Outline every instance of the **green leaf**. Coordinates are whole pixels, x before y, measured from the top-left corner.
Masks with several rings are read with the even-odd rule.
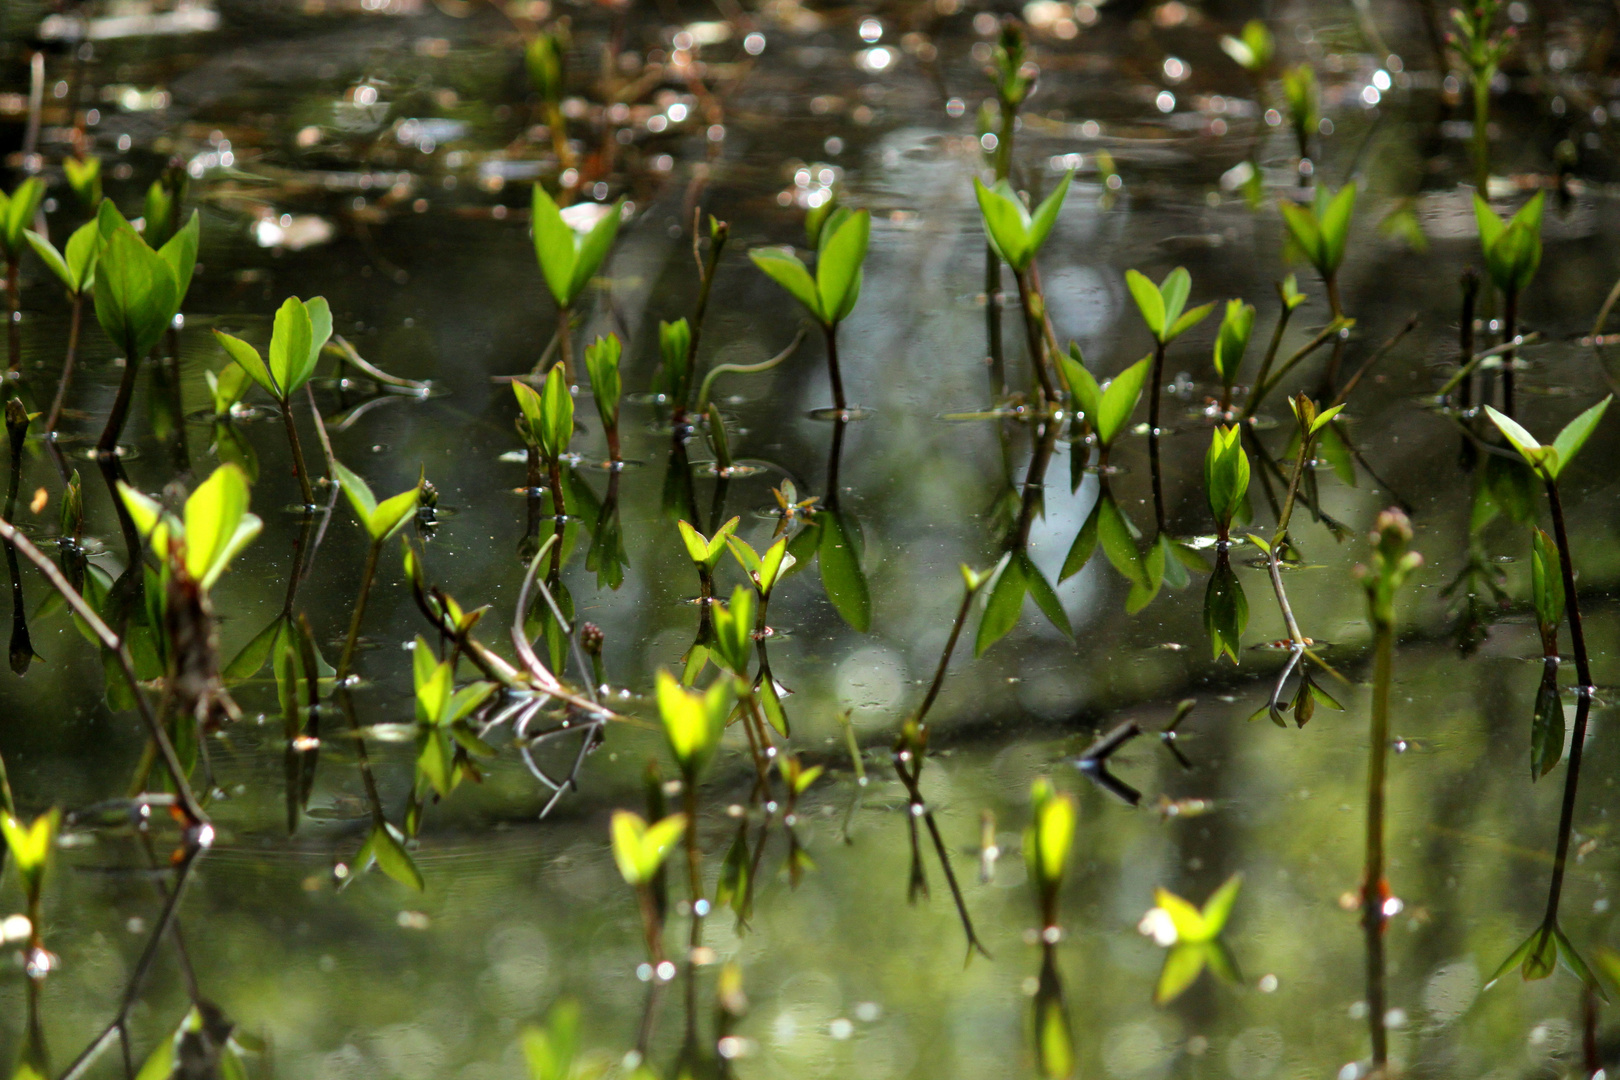
[[[1204,969],[1207,958],[1207,947],[1199,944],[1178,943],[1167,952],[1154,992],[1154,1002],[1158,1005],[1166,1005],[1184,993],[1197,979]]]
[[[576,248],[570,284],[570,303],[582,293],[591,280],[601,269],[616,237],[622,217],[622,203],[615,202],[599,219],[590,230],[581,237],[576,234],[570,237]]]
[[[1236,381],[1252,332],[1256,309],[1240,300],[1228,301],[1215,343],[1213,355],[1214,366],[1224,386],[1230,387]]]
[[[148,353],[171,322],[178,303],[176,280],[170,266],[146,245],[120,217],[120,224],[111,230],[98,265],[95,295],[97,318],[104,331],[117,347],[125,351],[127,362],[136,363]]]
[[[1284,199],[1277,202],[1289,234],[1302,255],[1319,270],[1327,264],[1320,226],[1314,214],[1308,209]]]
[[[257,534],[262,525],[258,518],[248,513],[249,489],[246,474],[236,465],[222,464],[185,500],[184,515],[186,547],[185,558],[187,572],[206,589],[211,587],[235,553]],[[245,537],[241,534],[245,525],[252,531]]]
[[[410,489],[387,499],[378,505],[367,526],[373,541],[379,543],[391,536],[411,518],[417,507],[421,489],[420,484]]]
[[[861,268],[868,247],[870,228],[870,213],[864,209],[850,215],[821,245],[817,262],[817,290],[821,310],[831,323],[844,318],[858,294]]]
[[[1533,603],[1544,634],[1549,630],[1555,635],[1565,612],[1565,597],[1560,556],[1555,541],[1538,527],[1532,530],[1532,549],[1531,570]]]
[[[1612,394],[1584,411],[1562,429],[1557,436],[1553,445],[1556,455],[1553,475],[1555,479],[1566,469],[1571,461],[1585,445],[1606,411],[1613,398]]]
[[[616,334],[610,333],[605,337],[599,337],[586,349],[585,358],[588,377],[599,416],[606,429],[617,427],[622,391],[620,368],[622,346]]]
[[[1229,877],[1203,905],[1202,912],[1205,927],[1211,939],[1222,933],[1242,884],[1242,873],[1238,872]]]
[[[539,182],[534,185],[532,200],[532,223],[533,241],[545,281],[559,307],[568,307],[575,297],[574,286],[577,259],[575,234],[562,218],[560,208]]]
[[[302,301],[295,297],[288,297],[276,313],[268,354],[268,366],[271,376],[279,390],[275,395],[285,403],[302,384],[295,381],[303,369],[310,351],[313,329],[309,315]]]
[[[755,594],[750,587],[739,585],[734,589],[729,606],[715,602],[711,607],[713,634],[712,649],[731,671],[740,677],[745,677],[752,656],[754,643],[753,634],[755,618]]]
[[[1056,792],[1050,781],[1042,778],[1035,781],[1032,791],[1032,821],[1024,836],[1024,849],[1029,876],[1044,890],[1053,890],[1061,886],[1072,849],[1077,820],[1077,806],[1072,796]]]
[[[257,350],[243,340],[215,329],[212,333],[237,367],[279,401],[284,401],[284,396],[280,391],[275,380]]]
[[[1000,574],[990,591],[975,639],[975,656],[980,656],[1009,632],[1018,623],[1028,586],[1025,562],[1016,553],[1006,557]]]
[[[650,825],[634,812],[619,810],[613,813],[610,826],[614,858],[623,878],[632,886],[646,886],[654,878],[668,853],[685,831],[687,818],[684,814],[677,813]]]
[[[1063,177],[1052,191],[1035,209],[1030,219],[1027,236],[1029,254],[1032,259],[1044,245],[1058,218],[1062,205],[1071,185],[1075,169],[1070,169]]]
[[[45,192],[43,181],[38,177],[31,176],[21,182],[0,206],[4,212],[3,229],[0,233],[0,241],[4,246],[8,259],[16,260],[26,248],[25,232],[34,221]]]
[[[1065,581],[1081,570],[1088,563],[1098,544],[1101,499],[1092,504],[1092,506],[1067,555],[1059,574],[1059,582]]]
[[[777,539],[761,558],[759,566],[755,574],[761,594],[768,597],[777,581],[790,570],[794,561],[793,556],[789,554],[786,536]]]
[[[1175,339],[1205,319],[1213,309],[1215,303],[1211,302],[1186,312],[1174,321],[1166,337],[1167,342]]]
[[[1163,341],[1167,323],[1167,306],[1159,287],[1144,275],[1133,269],[1128,269],[1125,274],[1126,283],[1148,328],[1156,339]]]
[[[567,453],[574,429],[573,398],[561,365],[553,365],[548,373],[540,394],[540,445],[542,453],[549,461],[556,463]]]
[[[1233,425],[1225,428],[1215,427],[1205,462],[1205,478],[1208,503],[1215,521],[1224,534],[1244,503],[1250,478],[1250,466],[1242,444],[1242,433],[1239,426]]]
[[[1555,924],[1553,928],[1553,933],[1559,959],[1564,963],[1565,967],[1585,985],[1598,993],[1606,1002],[1608,999],[1607,995],[1588,965],[1575,949],[1562,929]]]
[[[1551,479],[1556,479],[1559,467],[1557,447],[1546,447],[1518,423],[1487,404],[1485,408],[1488,416],[1507,440],[1533,469]]]
[[[1073,632],[1069,620],[1063,607],[1052,586],[1044,577],[1027,554],[1018,556],[1024,564],[1024,573],[1029,594],[1039,608],[1053,626],[1069,640],[1073,640]]]
[[[1171,560],[1170,548],[1174,545],[1166,534],[1160,534],[1151,545],[1141,562],[1145,580],[1133,584],[1126,601],[1127,614],[1135,614],[1147,606],[1156,596],[1164,582],[1166,569]]]
[[[200,243],[200,217],[195,209],[184,227],[175,232],[159,249],[159,254],[170,268],[174,276],[177,291],[175,302],[177,307],[184,299],[192,279]]]
[[[717,751],[723,729],[733,701],[733,680],[728,676],[717,679],[706,692],[689,691],[666,671],[660,668],[656,681],[656,697],[662,724],[672,756],[688,778],[694,778],[701,774]]]
[[[374,860],[380,870],[395,881],[420,892],[425,890],[425,882],[414,861],[404,847],[401,835],[392,825],[385,822],[374,826],[362,850],[362,855]],[[360,862],[365,865],[365,857]]]
[[[823,585],[829,599],[842,618],[854,629],[864,633],[869,629],[871,616],[868,584],[860,563],[858,550],[855,543],[854,520],[843,512],[826,512],[821,515],[821,536],[818,546],[818,557]]]
[[[1215,936],[1210,930],[1201,911],[1189,902],[1159,886],[1155,891],[1155,905],[1166,913],[1175,929],[1178,942],[1195,943],[1206,942]]]
[[[310,324],[310,347],[304,363],[299,367],[293,380],[294,388],[301,387],[313,376],[322,352],[332,335],[333,324],[329,304],[324,297],[317,296],[303,302]]]
[[[1327,200],[1325,208],[1319,212],[1319,222],[1322,263],[1319,267],[1326,276],[1335,273],[1342,263],[1347,246],[1357,189],[1354,183],[1349,183]],[[1318,192],[1319,200],[1325,195],[1326,189],[1321,187]]]
[[[803,305],[807,311],[824,326],[832,321],[822,307],[817,284],[803,264],[791,250],[786,248],[761,248],[750,251],[750,257],[756,265]]]
[[[975,178],[975,192],[986,237],[998,256],[1016,272],[1022,273],[1027,269],[1034,256],[1029,234],[1029,217],[1022,203],[1012,191],[1002,183],[991,189]]]
[[[162,1037],[145,1060],[134,1080],[171,1080],[176,1070],[177,1045],[184,1025],[172,1033]]]
[[[1129,524],[1111,494],[1104,493],[1099,499],[1096,512],[1098,517],[1097,527],[1098,539],[1106,557],[1116,570],[1135,586],[1148,587],[1149,580]]]
[[[377,505],[375,497],[364,479],[351,471],[340,462],[334,461],[334,474],[362,525],[369,529],[371,520],[377,509]]]
[[[1151,375],[1152,359],[1148,357],[1128,367],[1113,379],[1103,392],[1095,424],[1098,440],[1105,446],[1111,446],[1128,424],[1139,402],[1145,386]]]
[[[1516,948],[1486,981],[1482,989],[1486,991],[1505,975],[1523,963],[1544,937],[1544,928],[1538,928]]]
[[[1162,328],[1161,339],[1168,342],[1174,335],[1173,328],[1181,318],[1187,300],[1190,294],[1191,282],[1190,273],[1183,267],[1178,266],[1172,270],[1160,284],[1158,290],[1163,305]]]
[[[1492,250],[1504,231],[1507,225],[1495,214],[1480,192],[1474,194],[1473,204],[1482,250],[1489,263]]]
[[[54,274],[59,278],[71,294],[79,291],[76,279],[61,253],[47,240],[31,229],[24,233],[27,243]],[[94,228],[92,223],[89,228]]]
[[[1073,400],[1073,407],[1081,412],[1088,421],[1095,425],[1100,409],[1103,393],[1096,380],[1085,367],[1078,344],[1071,341],[1068,354],[1059,353],[1057,359],[1065,384],[1069,387]]]
[[[1217,563],[1206,587],[1204,602],[1204,622],[1206,631],[1210,637],[1214,661],[1225,655],[1235,664],[1240,663],[1241,638],[1246,626],[1249,614],[1247,600],[1240,581],[1226,558],[1220,558]]]

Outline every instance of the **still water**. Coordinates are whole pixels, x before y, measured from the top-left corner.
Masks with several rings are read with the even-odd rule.
[[[580,1004],[583,1043],[614,1070],[753,1078],[1314,1077],[1367,1075],[1368,989],[1361,905],[1372,641],[1356,567],[1378,511],[1404,505],[1425,563],[1402,592],[1391,702],[1384,945],[1391,1061],[1404,1076],[1578,1076],[1617,1057],[1608,1008],[1570,972],[1483,985],[1547,912],[1566,766],[1533,781],[1529,758],[1542,652],[1531,597],[1529,529],[1503,515],[1471,531],[1484,464],[1434,393],[1456,368],[1462,270],[1481,265],[1472,200],[1466,79],[1436,58],[1421,5],[1031,4],[1020,13],[944,0],[845,7],[279,2],[102,6],[76,55],[79,20],[15,2],[5,12],[5,144],[23,166],[33,48],[44,48],[39,135],[54,241],[85,220],[59,168],[79,137],[103,160],[105,191],[129,217],[172,159],[202,220],[198,272],[182,307],[177,386],[142,372],[120,461],[131,485],[154,495],[251,456],[263,532],[212,591],[223,664],[280,615],[302,559],[295,603],[327,661],[343,652],[369,538],[326,480],[305,517],[279,413],[261,390],[232,424],[216,423],[206,376],[228,364],[213,329],[264,347],[286,296],[326,296],[337,334],[400,387],[326,360],[312,385],[334,456],[384,496],[430,480],[438,506],[409,525],[429,579],[486,616],[477,634],[506,657],[527,558],[553,526],[529,483],[508,378],[536,367],[558,325],[528,230],[532,182],[626,205],[617,243],[576,309],[575,349],[610,330],[624,340],[623,470],[613,474],[589,389],[579,391],[564,583],[578,618],[598,628],[613,720],[556,806],[502,725],[469,780],[409,821],[417,756],[411,641],[434,641],[390,540],[365,611],[347,713],[328,701],[291,747],[271,664],[230,688],[243,716],[210,734],[194,780],[216,833],[148,970],[142,953],[160,920],[177,830],[159,809],[143,842],[122,802],[65,825],[44,889],[42,939],[57,961],[32,1006],[18,942],[0,972],[0,1063],[24,1055],[31,1015],[56,1076],[118,1015],[134,975],[128,1054],[137,1065],[202,1000],[237,1024],[251,1076],[476,1079],[525,1076],[520,1034],[563,998]],[[1286,391],[1330,399],[1369,358],[1340,422],[1361,457],[1310,464],[1285,578],[1294,617],[1341,679],[1310,668],[1342,708],[1276,727],[1264,716],[1290,637],[1257,547],[1231,551],[1252,612],[1237,663],[1211,660],[1202,572],[1171,573],[1152,603],[1128,615],[1129,583],[1100,552],[1059,584],[1066,557],[1100,495],[1089,444],[1054,434],[1044,475],[1028,482],[1046,427],[1003,408],[988,354],[984,238],[973,188],[997,147],[977,121],[1000,15],[1023,14],[1040,76],[1013,142],[1012,179],[1038,198],[1077,170],[1038,267],[1054,334],[1102,380],[1153,350],[1123,272],[1191,271],[1191,304],[1223,303],[1164,358],[1162,480],[1169,536],[1212,534],[1202,471],[1220,385],[1209,355],[1227,298],[1258,307],[1245,385],[1279,317],[1277,283],[1292,270],[1307,298],[1288,323],[1285,357],[1332,318],[1314,270],[1288,262],[1277,202],[1301,183],[1279,79],[1253,80],[1217,42],[1263,14],[1285,64],[1315,64],[1323,118],[1309,140],[1311,182],[1362,187],[1338,287],[1349,318],[1334,384],[1324,348],[1290,372],[1254,424],[1280,500],[1294,456]],[[682,971],[669,983],[648,962],[639,906],[608,844],[613,810],[645,812],[648,761],[675,779],[651,694],[659,669],[679,672],[703,617],[678,517],[708,534],[728,519],[761,552],[781,525],[784,501],[820,499],[784,523],[792,535],[836,507],[869,589],[869,629],[839,615],[815,566],[788,577],[770,599],[769,662],[792,725],[778,752],[826,768],[793,807],[791,841],[774,772],[768,814],[741,723],[703,781],[698,833],[708,903],[739,835],[754,879],[746,921],[724,905],[707,917],[692,971],[684,855],[672,856],[666,949]],[[1529,13],[1493,103],[1492,192],[1502,213],[1549,188],[1540,270],[1519,301],[1518,419],[1546,439],[1613,385],[1589,330],[1619,269],[1605,58],[1580,52],[1611,15],[1580,4]],[[759,364],[789,347],[805,313],[749,260],[750,248],[805,243],[805,212],[834,196],[872,216],[861,298],[837,333],[843,384],[859,418],[836,423],[819,328],[781,365],[713,383],[735,469],[723,477],[703,431],[679,439],[654,389],[660,322],[694,314],[694,213],[729,222],[702,328],[699,366]],[[37,662],[0,680],[0,748],[21,817],[126,798],[147,739],[134,712],[110,708],[101,659],[28,569],[20,577]],[[1557,918],[1574,951],[1599,968],[1612,936],[1615,660],[1620,511],[1611,422],[1561,479],[1596,693]],[[1009,634],[975,659],[976,600],[934,706],[916,803],[892,763],[896,735],[927,692],[963,598],[960,567],[993,568],[1028,505],[1027,551],[1072,625],[1072,641],[1030,602]],[[88,312],[57,446],[84,481],[86,543],[110,579],[130,564],[111,496],[90,451],[120,382],[121,353]],[[1217,963],[1170,1003],[1154,1003],[1167,950],[1139,929],[1160,887],[1199,904],[1235,873],[1243,880]],[[1048,946],[1021,848],[1038,776],[1078,802],[1075,842]],[[22,261],[21,387],[30,410],[49,404],[68,332],[68,304],[42,262]],[[34,427],[21,459],[17,524],[51,554],[64,475]],[[1147,437],[1133,428],[1114,447],[1105,483],[1148,547],[1154,516]],[[568,20],[564,144],[524,69],[525,41]],[[420,892],[356,861],[377,813],[408,830]],[[1016,289],[1006,276],[1000,318],[1014,402],[1034,402]],[[625,564],[616,589],[586,560],[615,496]],[[1145,732],[1107,759],[1108,785],[1076,764],[1095,737],[1133,721]],[[919,810],[930,809],[983,953],[972,952]],[[1277,511],[1257,458],[1248,527],[1269,539]],[[331,476],[303,395],[292,399],[313,475]],[[548,776],[568,772],[578,740],[534,749]],[[746,579],[728,554],[713,572],[721,598]],[[25,907],[9,861],[0,917]],[[1067,1027],[1072,1062],[1053,1059],[1051,1017]],[[116,1040],[89,1075],[121,1075]],[[1251,161],[1263,182],[1258,210],[1242,191]],[[1502,303],[1484,300],[1478,349]]]

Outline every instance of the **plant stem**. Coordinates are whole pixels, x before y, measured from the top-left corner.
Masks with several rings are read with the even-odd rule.
[[[1002,334],[1002,306],[1003,301],[1001,263],[993,248],[987,242],[985,252],[986,326],[992,395],[998,399],[1007,394],[1006,370]]]
[[[1366,935],[1368,1016],[1372,1045],[1372,1064],[1375,1075],[1380,1075],[1387,1061],[1387,1031],[1385,1026],[1384,897],[1384,822],[1386,763],[1389,738],[1389,705],[1394,635],[1394,626],[1381,620],[1375,623],[1375,664],[1370,733],[1366,833],[1366,851],[1362,903],[1363,924]]]
[[[1156,535],[1165,533],[1166,520],[1162,483],[1159,443],[1160,394],[1165,354],[1165,343],[1156,339],[1154,358],[1149,389],[1149,449],[1151,478],[1155,515]]]
[[[374,578],[381,549],[381,542],[374,541],[369,546],[363,572],[359,593],[356,601],[344,647],[336,671],[335,682],[340,686],[344,683],[349,673],[355,651],[371,585]]]
[[[1327,341],[1344,330],[1347,324],[1346,320],[1334,319],[1278,367],[1276,373],[1268,379],[1263,378],[1270,366],[1270,355],[1263,365],[1254,390],[1245,406],[1243,418],[1251,418],[1261,403],[1292,369]]]
[[[1511,349],[1502,355],[1502,398],[1504,415],[1513,418],[1515,413],[1515,386],[1514,353]],[[1517,289],[1506,289],[1504,293],[1503,329],[1501,339],[1503,343],[1510,343],[1515,340],[1517,317]]]
[[[569,304],[559,307],[559,323],[558,338],[560,358],[566,385],[574,386],[574,371],[571,322],[572,314]]]
[[[74,366],[82,318],[83,294],[75,292],[71,312],[69,334],[62,374],[58,389],[49,412],[44,430],[47,435],[53,433],[59,420]]]
[[[1576,715],[1573,727],[1560,816],[1560,823],[1545,923],[1550,926],[1556,919],[1572,830],[1572,824],[1593,688],[1575,584],[1574,572],[1561,502],[1556,483],[1547,480],[1546,486],[1554,527],[1554,536],[1559,552],[1565,597],[1566,616],[1569,626],[1578,682]]]
[[[1014,270],[1015,278],[1019,291],[1031,364],[1040,389],[1043,407],[1054,407],[1059,401],[1051,380],[1045,350],[1042,321],[1034,306],[1038,295],[1028,273]]]
[[[828,365],[836,409],[841,413],[848,411],[842,382],[837,349],[837,323],[824,324]]]
[[[290,397],[283,400],[281,410],[293,458],[293,471],[299,482],[303,503],[302,511],[307,514],[315,510],[315,498],[308,476],[308,471],[293,415]]]
[[[552,550],[548,578],[554,583],[559,579],[563,541],[563,536],[566,526],[565,516],[566,512],[562,490],[560,463],[555,457],[548,460],[549,482],[552,504],[556,542]]]
[[[126,422],[140,363],[140,356],[133,346],[134,342],[125,342],[125,365],[117,392],[105,426],[96,448],[98,455],[111,456],[116,452],[118,440]]]
[[[1476,192],[1482,199],[1487,197],[1489,173],[1489,153],[1488,136],[1490,80],[1483,71],[1475,70],[1473,76],[1474,117],[1472,135],[1472,153],[1475,175]]]
[[[8,371],[14,375],[20,370],[21,354],[20,325],[20,276],[19,259],[14,255],[7,259],[6,277],[8,300],[7,319],[9,359]]]

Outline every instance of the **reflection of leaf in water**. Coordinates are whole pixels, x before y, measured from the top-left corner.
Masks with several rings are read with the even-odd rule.
[[[1531,760],[1531,776],[1533,781],[1550,772],[1562,758],[1566,731],[1562,702],[1557,683],[1558,660],[1550,657],[1545,663],[1535,702],[1532,729]]]

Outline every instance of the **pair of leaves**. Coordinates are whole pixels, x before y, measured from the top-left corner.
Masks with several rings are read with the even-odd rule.
[[[1306,62],[1283,71],[1282,78],[1285,97],[1289,106],[1292,123],[1297,132],[1308,135],[1317,131],[1320,121],[1320,89],[1318,80],[1313,66]]]
[[[1543,636],[1551,635],[1555,647],[1557,628],[1565,613],[1565,595],[1560,556],[1554,539],[1538,527],[1532,530],[1532,550],[1531,569],[1533,604]]]
[[[512,386],[526,426],[528,439],[547,461],[557,463],[567,453],[574,429],[574,402],[561,364],[550,369],[541,390],[537,392],[525,382],[514,379]]]
[[[359,521],[367,531],[374,544],[380,544],[405,524],[415,512],[421,489],[421,480],[412,488],[378,503],[371,489],[364,480],[341,463],[333,460],[333,471]]]
[[[27,177],[8,195],[0,192],[0,244],[8,260],[13,261],[20,257],[26,246],[25,233],[33,223],[45,193],[44,182],[38,177]]]
[[[1000,574],[991,589],[975,640],[975,655],[980,656],[1009,632],[1018,623],[1026,594],[1032,598],[1045,616],[1066,638],[1072,639],[1072,628],[1056,592],[1025,551],[1014,551],[1005,556]]]
[[[658,872],[667,854],[685,831],[687,823],[686,814],[676,813],[651,824],[633,811],[618,810],[613,813],[610,826],[613,855],[621,875],[628,884],[639,888],[649,885]]]
[[[402,834],[392,825],[380,820],[372,828],[356,857],[356,864],[362,871],[374,864],[386,875],[401,884],[420,892],[425,890],[425,882],[419,869],[405,847]]]
[[[332,334],[333,325],[329,304],[323,297],[314,297],[307,301],[288,296],[274,318],[267,362],[254,347],[239,338],[214,330],[215,337],[237,365],[250,377],[285,407],[292,395],[306,384],[313,375],[322,351]]]
[[[60,812],[54,809],[26,824],[7,813],[0,813],[0,832],[23,884],[25,892],[31,897],[37,896],[48,862],[60,821]]]
[[[605,429],[617,428],[622,391],[620,367],[622,347],[616,333],[610,333],[605,337],[599,337],[587,347],[585,354],[586,369],[599,416]]]
[[[711,607],[713,638],[710,649],[738,678],[745,678],[753,652],[756,600],[754,591],[750,587],[738,585],[734,590],[729,605],[714,602]]]
[[[1077,345],[1071,343],[1069,355],[1059,355],[1060,367],[1075,399],[1075,405],[1089,420],[1102,448],[1110,447],[1127,427],[1151,373],[1152,358],[1146,358],[1128,367],[1102,388],[1085,367]]]
[[[413,674],[417,723],[441,727],[448,726],[466,718],[497,690],[496,684],[486,681],[476,681],[458,690],[454,689],[454,671],[452,662],[437,660],[427,642],[418,634],[413,648]]]
[[[1318,186],[1312,203],[1308,208],[1285,200],[1278,203],[1291,239],[1302,257],[1313,265],[1324,279],[1333,277],[1341,265],[1345,254],[1357,191],[1352,182],[1333,194],[1324,186]]]
[[[656,682],[656,697],[660,718],[671,754],[690,783],[704,771],[716,752],[733,703],[735,693],[731,677],[720,677],[705,691],[689,690],[665,670],[659,669]]]
[[[729,539],[734,533],[740,522],[740,517],[734,517],[722,525],[711,537],[705,537],[684,520],[678,520],[677,526],[691,560],[706,571],[712,572],[727,549]]]
[[[1174,930],[1176,943],[1200,944],[1213,941],[1223,932],[1241,887],[1242,873],[1235,873],[1214,892],[1201,908],[1161,887],[1155,890],[1155,903],[1165,914]]]
[[[1478,192],[1474,197],[1474,207],[1484,259],[1494,284],[1505,293],[1517,294],[1527,287],[1539,266],[1542,254],[1541,229],[1546,192],[1540,190],[1506,223],[1497,216]]]
[[[1235,382],[1251,336],[1256,313],[1256,308],[1239,299],[1229,301],[1225,309],[1224,316],[1216,338],[1213,354],[1214,366],[1224,386],[1231,387]]]
[[[615,239],[621,220],[621,204],[584,203],[562,210],[540,184],[535,183],[532,201],[533,238],[538,260],[548,287],[560,308],[570,308],[601,267]]]
[[[1556,922],[1549,922],[1539,927],[1509,955],[1486,983],[1484,989],[1488,989],[1514,968],[1519,968],[1525,981],[1539,980],[1549,977],[1560,962],[1584,984],[1595,990],[1607,1001],[1607,995],[1589,967],[1570,942]]]
[[[734,556],[753,581],[761,596],[768,598],[776,583],[791,570],[796,560],[787,551],[787,537],[780,537],[769,547],[763,556],[759,555],[751,545],[735,535],[727,535],[727,542]]]
[[[90,156],[82,158],[74,157],[65,158],[62,163],[65,176],[71,189],[84,207],[94,210],[102,200],[102,163],[99,157]]]
[[[1006,180],[998,181],[994,187],[988,187],[975,177],[975,192],[986,237],[997,255],[1019,275],[1028,271],[1055,224],[1074,175],[1072,168],[1067,172],[1048,196],[1031,212]]]
[[[1125,516],[1105,484],[1070,549],[1059,575],[1059,582],[1064,581],[1082,569],[1100,544],[1109,563],[1133,584],[1147,584],[1147,575],[1136,546],[1137,530]]]
[[[239,466],[227,463],[221,465],[186,499],[181,520],[166,512],[160,503],[119,480],[119,494],[139,533],[146,538],[155,556],[167,563],[170,540],[177,538],[184,542],[184,565],[187,574],[205,590],[210,590],[235,556],[262,531],[262,520],[248,511],[250,490],[247,476]]]
[[[97,221],[102,244],[97,266],[94,292],[97,318],[107,336],[127,353],[128,362],[135,363],[151,349],[171,323],[188,288],[194,270],[200,225],[196,214],[157,251],[153,251],[107,199],[102,201]]]
[[[1547,774],[1562,760],[1566,731],[1563,704],[1557,681],[1558,662],[1556,658],[1550,657],[1544,660],[1543,672],[1534,704],[1531,751],[1531,776],[1532,782]]]
[[[25,232],[26,241],[65,286],[70,295],[79,296],[89,290],[94,282],[96,265],[101,254],[102,238],[98,222],[93,220],[85,223],[71,234],[64,249],[60,251],[45,238],[32,230]]]
[[[870,234],[870,212],[864,209],[825,223],[821,230],[814,277],[791,249],[783,247],[753,249],[749,254],[753,262],[797,300],[824,327],[834,327],[849,315],[859,298],[863,276],[862,266],[867,252]]]
[[[1206,495],[1211,512],[1222,535],[1226,535],[1233,520],[1244,507],[1251,473],[1250,465],[1242,443],[1242,429],[1238,424],[1227,427],[1218,426],[1213,430],[1211,445],[1206,455],[1205,468]]]
[[[1487,414],[1503,435],[1538,475],[1548,482],[1556,482],[1564,470],[1589,439],[1613,398],[1612,394],[1579,415],[1561,430],[1551,445],[1542,445],[1527,429],[1487,404]]]
[[[135,1080],[169,1080],[177,1074],[184,1075],[186,1068],[196,1060],[205,1060],[214,1051],[218,1051],[212,1074],[222,1080],[247,1080],[248,1074],[234,1031],[227,1020],[214,1011],[213,1024],[199,1006],[193,1006],[179,1026],[155,1046],[135,1076]],[[201,1044],[189,1050],[181,1049],[189,1038]]]
[[[1238,664],[1242,636],[1248,620],[1249,612],[1246,594],[1224,551],[1217,560],[1215,568],[1206,587],[1203,613],[1205,628],[1210,638],[1213,653],[1212,659],[1218,661],[1222,655],[1229,657],[1234,664]]]
[[[1041,777],[1032,786],[1032,821],[1025,831],[1023,845],[1029,876],[1043,893],[1054,893],[1062,882],[1073,845],[1078,815],[1077,804],[1071,795],[1057,792],[1049,780]]]
[[[1233,874],[1200,909],[1162,887],[1155,890],[1156,911],[1149,916],[1161,924],[1154,929],[1156,939],[1170,947],[1154,991],[1155,1004],[1164,1005],[1173,1000],[1193,984],[1207,964],[1226,982],[1237,982],[1236,965],[1220,937],[1241,887],[1241,874]]]
[[[1234,62],[1253,74],[1259,74],[1268,66],[1275,52],[1275,42],[1272,34],[1262,21],[1255,19],[1246,23],[1238,37],[1223,35],[1219,40],[1220,47]]]
[[[1144,275],[1133,269],[1125,271],[1127,285],[1148,328],[1161,345],[1167,344],[1207,317],[1214,305],[1210,303],[1188,311],[1184,310],[1190,293],[1191,281],[1189,272],[1184,267],[1175,267],[1158,286]]]

